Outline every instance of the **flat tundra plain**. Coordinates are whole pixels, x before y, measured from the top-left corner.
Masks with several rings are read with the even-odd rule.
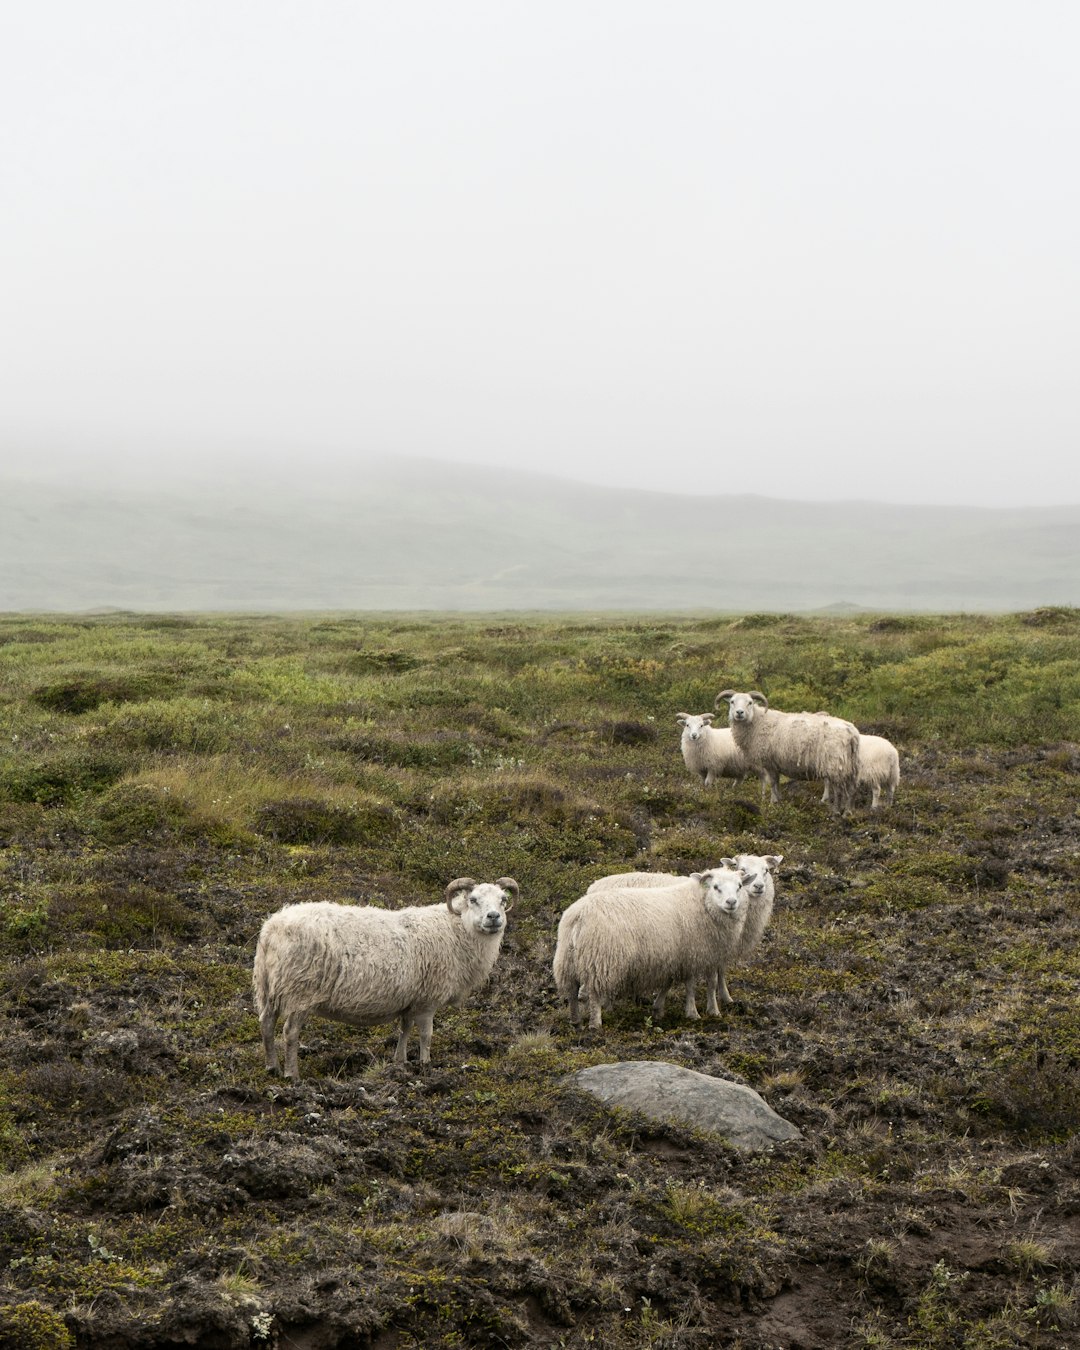
[[[132,1347],[649,1347],[829,1350],[833,1347],[1069,1347],[1080,1332],[1080,953],[1080,610],[1050,607],[1013,615],[706,616],[142,615],[0,616],[0,1347]],[[294,901],[432,904],[456,877],[515,878],[521,887],[491,979],[461,1006],[436,1015],[430,1065],[394,1065],[395,1026],[358,1029],[314,1018],[304,1027],[299,1084],[266,1075],[250,987],[255,938],[267,915]],[[599,876],[625,870],[700,871],[738,853],[782,855],[773,921],[755,958],[727,973],[734,1004],[716,1017],[688,1020],[676,995],[657,1018],[648,998],[616,1000],[597,1032],[571,1026],[550,969],[559,915]],[[706,787],[683,764],[677,713],[707,713],[721,689],[761,689],[780,710],[827,710],[898,746],[902,772],[893,807],[832,816],[816,782],[784,783],[780,803],[763,802],[755,779]],[[654,1058],[751,1085],[804,1136],[767,1153],[740,1153],[707,1135],[604,1109],[561,1083],[577,1067]]]

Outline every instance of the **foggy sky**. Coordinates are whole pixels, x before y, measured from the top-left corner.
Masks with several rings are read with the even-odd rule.
[[[6,8],[0,44],[0,470],[77,456],[94,465],[137,453],[146,465],[209,464],[268,452],[302,465],[326,456],[411,455],[529,468],[596,482],[681,491],[977,505],[1080,503],[1080,175],[1079,9],[1066,3],[804,3],[469,0],[399,4],[200,0],[169,4],[37,0]]]

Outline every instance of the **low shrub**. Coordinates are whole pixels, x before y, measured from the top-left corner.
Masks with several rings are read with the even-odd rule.
[[[75,1345],[75,1338],[59,1314],[37,1302],[25,1302],[0,1308],[0,1350],[67,1350]]]
[[[152,676],[148,673],[141,676],[123,676],[77,675],[41,686],[31,692],[30,701],[42,708],[71,715],[77,715],[94,710],[104,703],[123,703],[142,700],[151,694],[159,694],[174,681],[164,676]]]
[[[153,784],[137,782],[118,783],[102,796],[90,826],[91,833],[102,842],[108,844],[124,844],[156,839],[192,837],[200,832],[200,823],[183,799]]]
[[[0,792],[13,802],[54,806],[72,803],[81,793],[99,791],[117,781],[124,773],[126,766],[122,758],[107,752],[98,752],[79,746],[40,758],[20,757],[9,763],[0,778]]]
[[[354,844],[379,842],[394,835],[401,825],[392,807],[382,803],[358,801],[351,805],[345,806],[310,797],[294,797],[264,803],[255,814],[254,827],[259,834],[276,842],[288,844]]]

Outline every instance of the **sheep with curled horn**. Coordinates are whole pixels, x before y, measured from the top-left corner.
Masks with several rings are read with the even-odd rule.
[[[767,696],[756,690],[741,693],[727,688],[716,696],[715,707],[728,703],[728,721],[735,742],[751,769],[768,782],[772,801],[780,801],[779,782],[781,773],[792,779],[824,780],[829,794],[828,806],[837,814],[843,814],[848,808],[857,785],[859,769],[859,731],[852,722],[826,714],[788,713],[770,707]]]
[[[394,1062],[406,1062],[408,1037],[414,1024],[419,1030],[421,1064],[429,1062],[434,1014],[447,1005],[461,1003],[485,982],[495,965],[506,928],[506,914],[519,894],[518,882],[505,876],[490,884],[463,877],[449,882],[442,902],[396,910],[323,902],[292,904],[271,915],[262,926],[255,953],[253,986],[268,1071],[277,1072],[276,1024],[284,1019],[285,1076],[297,1080],[299,1035],[311,1014],[362,1027],[400,1020]]]

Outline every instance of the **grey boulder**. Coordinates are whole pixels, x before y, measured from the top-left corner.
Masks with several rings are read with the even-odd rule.
[[[796,1127],[772,1110],[759,1094],[750,1088],[661,1061],[645,1060],[596,1065],[571,1074],[564,1082],[587,1092],[609,1106],[633,1110],[658,1121],[673,1121],[696,1129],[716,1133],[740,1149],[758,1150],[803,1137]]]

